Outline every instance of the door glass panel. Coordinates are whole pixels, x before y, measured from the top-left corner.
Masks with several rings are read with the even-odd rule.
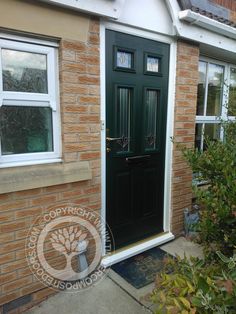
[[[118,150],[121,151],[129,151],[130,149],[131,123],[131,104],[132,88],[120,87],[118,89],[117,115],[117,135],[119,139],[115,142],[118,144]]]
[[[44,93],[44,94],[48,92],[47,83],[47,59],[46,55],[28,52],[11,50],[7,49],[2,49],[2,56],[3,78],[3,90],[6,91],[22,92],[37,93]]]
[[[148,89],[147,91],[146,89],[146,94],[145,115],[145,149],[156,149],[156,145],[157,139],[156,140],[157,128],[157,110],[159,99],[159,91],[155,90]]]
[[[200,61],[199,64],[199,74],[198,85],[197,102],[197,115],[204,115],[204,100],[206,81],[206,75],[207,63],[202,61]]]
[[[224,72],[224,67],[220,65],[213,64],[209,64],[208,69],[208,91],[207,104],[207,108],[206,115],[211,116],[217,116],[221,114],[221,110],[222,92],[223,88]]]
[[[147,59],[147,71],[152,72],[158,73],[159,71],[159,58],[150,56],[148,56]]]
[[[117,67],[119,67],[131,69],[132,67],[132,53],[124,51],[118,50],[117,53]]]
[[[235,116],[236,114],[236,68],[231,68],[230,71],[230,77],[229,94],[228,111],[228,115],[231,116]]]

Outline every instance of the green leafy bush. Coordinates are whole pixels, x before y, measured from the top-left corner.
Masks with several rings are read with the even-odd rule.
[[[236,123],[228,122],[223,125],[225,136],[224,141],[218,140],[212,141],[206,138],[205,141],[207,148],[205,151],[201,152],[196,149],[192,149],[181,148],[184,156],[190,165],[193,171],[197,176],[197,180],[201,182],[205,182],[208,184],[203,188],[195,185],[194,191],[201,208],[200,214],[199,233],[200,240],[204,248],[207,257],[214,258],[216,250],[219,250],[228,256],[232,255],[234,251],[236,243]]]
[[[179,313],[184,314],[231,314],[236,313],[236,255],[230,258],[226,257],[222,253],[217,252],[218,258],[216,263],[209,263],[198,258],[182,259],[177,256],[177,260],[172,258],[167,258],[164,271],[157,275],[155,288],[151,297],[152,302],[157,305],[156,314],[175,314]]]

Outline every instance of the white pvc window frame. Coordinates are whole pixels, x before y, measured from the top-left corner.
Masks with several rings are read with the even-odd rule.
[[[228,116],[227,107],[224,105],[228,103],[229,96],[230,74],[230,69],[232,68],[236,68],[236,65],[209,58],[205,57],[200,57],[199,62],[204,62],[208,64],[212,64],[219,65],[224,67],[224,79],[223,77],[224,82],[222,90],[221,108],[221,112],[219,116],[210,116],[206,115],[207,102],[208,84],[208,68],[207,66],[206,78],[206,82],[204,100],[204,115],[196,115],[196,125],[199,124],[203,124],[201,138],[201,142],[200,149],[203,150],[204,142],[204,130],[205,124],[219,124],[223,121],[230,120],[235,120],[236,118],[236,117],[232,116]],[[223,140],[224,136],[224,132],[223,128],[220,128],[220,139]]]
[[[59,82],[58,69],[58,53],[56,48],[50,45],[46,46],[44,41],[41,46],[37,40],[37,44],[31,42],[32,40],[28,43],[10,39],[0,39],[0,107],[3,105],[25,106],[44,107],[49,107],[52,109],[53,151],[49,152],[29,153],[6,155],[2,155],[1,150],[1,144],[0,147],[0,168],[6,167],[19,166],[31,164],[37,164],[60,161],[61,155],[61,147],[60,138],[61,134],[60,129],[59,94],[59,90],[58,86]],[[48,92],[44,94],[40,93],[34,93],[15,91],[3,91],[2,53],[2,49],[7,49],[32,53],[42,54],[46,55],[47,63],[47,76]]]

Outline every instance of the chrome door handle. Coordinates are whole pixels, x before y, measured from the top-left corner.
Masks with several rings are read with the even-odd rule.
[[[122,137],[113,138],[109,137],[106,137],[106,141],[110,142],[115,141],[122,139]]]

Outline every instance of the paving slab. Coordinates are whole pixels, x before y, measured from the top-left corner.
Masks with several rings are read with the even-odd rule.
[[[203,252],[202,247],[198,244],[186,239],[185,237],[180,237],[168,243],[161,246],[160,248],[165,251],[173,255],[177,255],[176,254],[183,258],[184,257],[184,253],[187,257],[193,256],[196,257],[203,258]]]
[[[71,293],[61,292],[56,295],[51,297],[37,306],[26,312],[28,314],[91,314],[148,314],[152,313],[148,309],[144,307],[109,278],[107,277],[100,282],[95,286],[89,289],[75,293]]]

